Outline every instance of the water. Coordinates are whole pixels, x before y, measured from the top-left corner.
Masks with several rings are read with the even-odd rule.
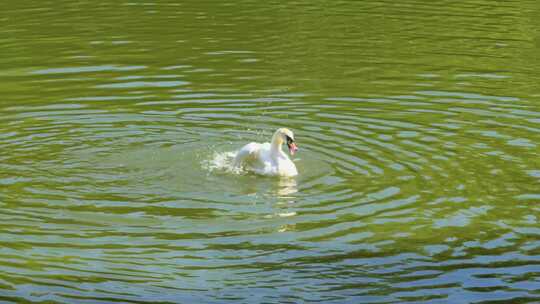
[[[230,4],[216,1],[98,1],[7,1],[0,16],[0,303],[32,302],[97,303],[121,302],[206,303],[484,303],[540,301],[540,189],[540,119],[538,5],[535,1],[497,2],[480,0],[452,1],[314,1],[265,2],[245,0]],[[230,173],[226,165],[231,152],[250,141],[268,141],[276,127],[292,128],[301,149],[294,158],[300,174],[295,180]]]

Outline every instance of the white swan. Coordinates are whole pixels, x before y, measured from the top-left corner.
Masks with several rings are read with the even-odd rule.
[[[291,160],[282,150],[282,144],[286,143],[289,149],[289,152],[292,156],[298,149],[295,142],[293,132],[285,128],[280,128],[274,133],[271,143],[250,143],[241,148],[237,153],[234,160],[234,166],[237,168],[245,168],[259,174],[265,175],[296,176],[298,173],[295,165]]]

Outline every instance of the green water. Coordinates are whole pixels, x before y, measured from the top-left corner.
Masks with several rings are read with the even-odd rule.
[[[6,1],[0,12],[0,303],[9,303],[407,303],[522,303],[540,301],[540,34],[538,18],[540,6],[536,1],[373,1],[150,1]],[[300,149],[294,159],[300,174],[293,180],[231,173],[224,169],[228,153],[251,141],[265,141],[282,125],[294,130]]]

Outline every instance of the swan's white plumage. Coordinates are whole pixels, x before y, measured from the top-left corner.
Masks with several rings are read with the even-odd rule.
[[[296,176],[298,173],[295,165],[289,157],[281,149],[282,145],[286,140],[287,136],[294,140],[294,136],[292,132],[284,127],[275,132],[271,143],[257,143],[253,142],[246,145],[239,150],[236,155],[234,161],[234,167],[242,167],[258,174],[267,175],[292,176]],[[292,154],[297,149],[295,143],[292,150]]]

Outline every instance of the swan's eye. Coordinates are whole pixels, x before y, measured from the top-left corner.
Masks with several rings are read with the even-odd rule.
[[[288,144],[295,142],[294,141],[292,138],[287,135],[285,135],[286,139]]]

